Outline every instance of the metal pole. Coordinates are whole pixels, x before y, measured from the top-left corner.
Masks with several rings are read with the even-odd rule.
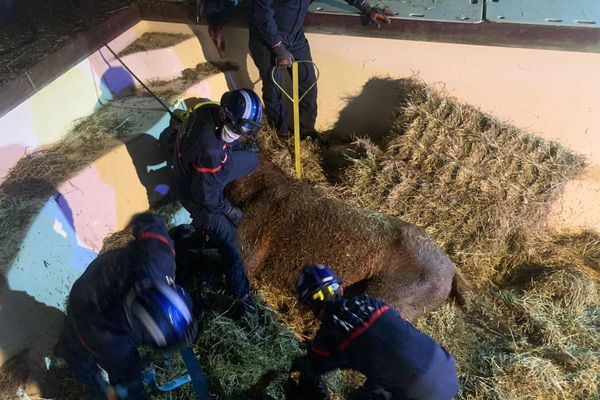
[[[299,180],[301,177],[300,139],[300,124],[299,117],[300,119],[299,106],[300,101],[299,92],[298,62],[294,61],[292,65],[293,103],[294,125],[294,137],[295,159],[295,168],[296,176]]]
[[[122,60],[111,48],[106,42],[104,45],[113,55],[130,74],[139,82],[141,86],[159,102],[170,115],[173,118],[180,122],[184,121],[178,116],[159,98],[139,79],[135,74]]]

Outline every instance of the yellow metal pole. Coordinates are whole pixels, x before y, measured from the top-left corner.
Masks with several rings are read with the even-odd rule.
[[[292,65],[292,73],[293,95],[293,103],[294,125],[294,137],[295,159],[295,168],[296,176],[299,180],[301,177],[300,146],[300,131],[299,108],[299,87],[298,66],[298,62],[294,61]]]

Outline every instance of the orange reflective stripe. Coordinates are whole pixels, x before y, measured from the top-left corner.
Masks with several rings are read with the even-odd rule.
[[[215,173],[222,169],[222,165],[219,166],[214,168],[210,168],[200,167],[194,164],[193,163],[193,167],[197,170],[196,171],[203,173]]]
[[[164,236],[153,232],[143,232],[139,235],[138,236],[137,240],[151,239],[155,239],[160,241],[167,245],[170,249],[173,254],[175,254],[175,251],[171,245],[171,244],[168,239]]]
[[[330,357],[331,355],[328,351],[315,347],[314,344],[311,346],[311,350],[316,354],[322,357]]]
[[[80,342],[83,347],[88,351],[94,355],[99,358],[101,358],[102,357],[89,346],[87,345],[81,336],[78,336]]]
[[[177,153],[177,155],[179,158],[183,158],[183,156],[180,150],[180,137],[179,132],[176,137],[176,141],[175,141]]]

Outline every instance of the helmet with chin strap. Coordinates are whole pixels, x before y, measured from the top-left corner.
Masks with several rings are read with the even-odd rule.
[[[264,127],[261,122],[262,114],[262,107],[259,96],[254,91],[247,89],[240,89],[227,92],[223,95],[220,102],[221,108],[224,112],[227,124],[239,134],[248,137],[254,137]]]

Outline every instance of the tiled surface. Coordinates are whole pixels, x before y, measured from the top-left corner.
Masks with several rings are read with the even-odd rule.
[[[493,22],[540,24],[600,28],[600,1],[596,0],[529,0],[525,1],[519,0],[490,0],[486,6],[486,19]]]
[[[383,0],[379,2],[371,0],[371,5],[381,4],[386,5],[395,13],[397,18],[422,20],[475,23],[482,22],[483,18],[483,0]],[[358,13],[357,9],[349,5],[344,0],[317,0],[312,3],[310,10],[314,12],[335,13]]]

